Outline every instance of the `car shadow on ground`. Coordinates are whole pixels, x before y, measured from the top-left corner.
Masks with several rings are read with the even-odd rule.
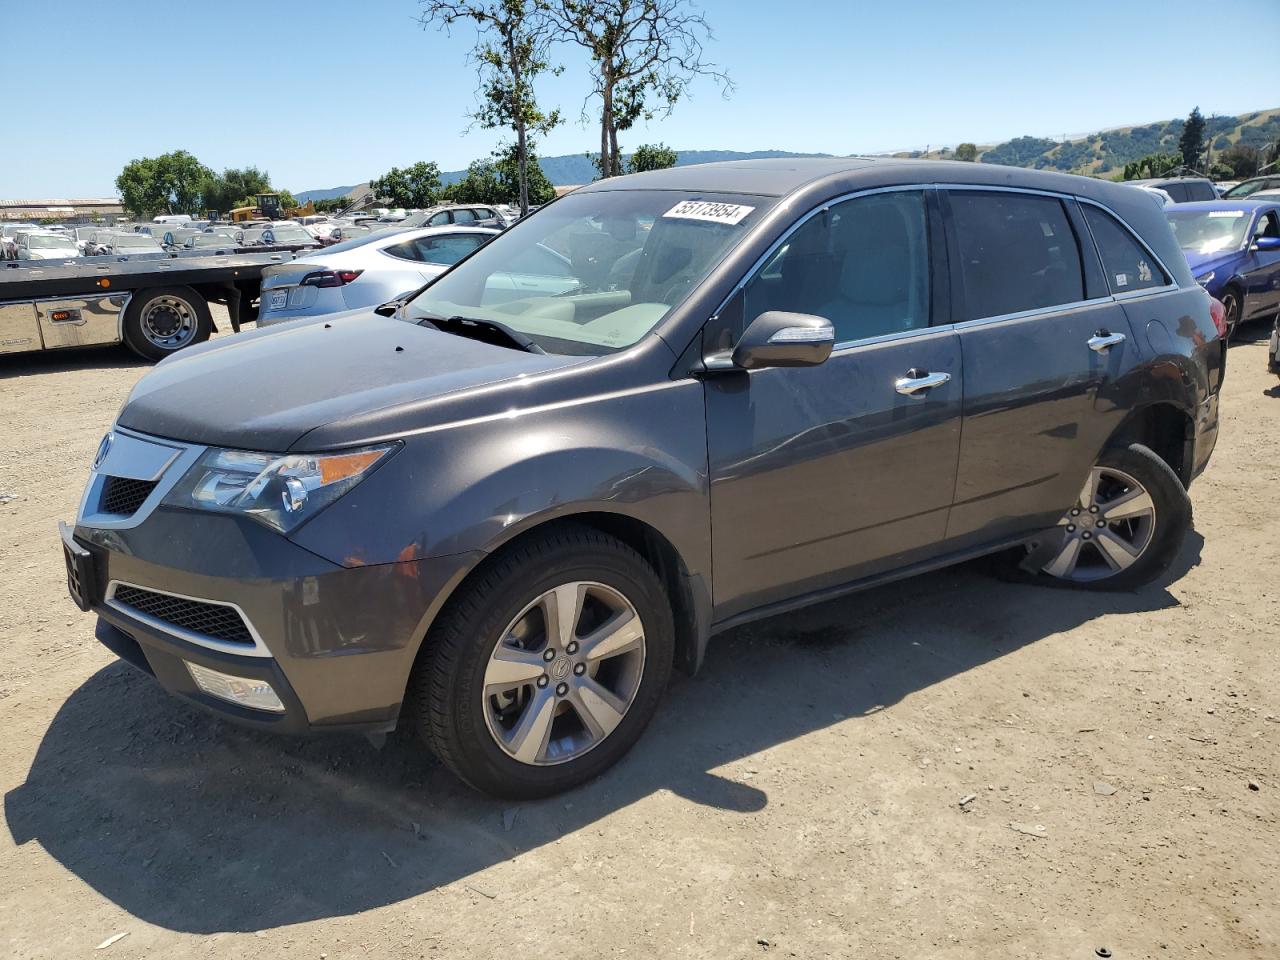
[[[15,377],[68,372],[80,370],[119,370],[148,367],[155,365],[134,354],[125,347],[118,345],[62,349],[39,352],[8,355],[0,355],[0,380]]]
[[[149,678],[118,662],[97,672],[59,708],[24,782],[5,796],[5,818],[16,843],[37,842],[63,866],[120,907],[149,923],[183,932],[251,931],[367,910],[419,895],[577,831],[661,789],[749,818],[770,803],[767,791],[715,772],[727,764],[842,721],[849,723],[918,691],[1092,619],[1177,606],[1177,602],[1160,583],[1131,594],[1090,593],[1000,582],[972,564],[896,583],[733,631],[715,639],[699,677],[676,679],[651,729],[627,758],[600,780],[564,796],[518,805],[485,799],[460,785],[430,756],[399,734],[378,752],[361,738],[282,739],[240,730],[168,698]],[[1202,539],[1193,532],[1164,585],[1198,564]]]

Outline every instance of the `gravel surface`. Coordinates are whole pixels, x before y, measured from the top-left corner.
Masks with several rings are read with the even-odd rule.
[[[1196,529],[1166,580],[1134,594],[1099,595],[997,582],[975,564],[939,572],[718,637],[700,677],[675,681],[657,721],[629,758],[598,782],[561,798],[516,806],[488,801],[457,785],[433,759],[399,737],[377,752],[362,738],[280,739],[240,730],[185,707],[94,642],[91,621],[67,600],[55,521],[73,518],[94,449],[130,387],[149,368],[117,350],[0,359],[0,702],[5,744],[0,760],[5,830],[0,831],[0,951],[7,957],[215,958],[691,957],[1088,958],[1104,947],[1116,958],[1280,956],[1280,661],[1275,653],[1280,612],[1280,386],[1265,371],[1265,344],[1247,341],[1231,349],[1217,456],[1193,490]]]

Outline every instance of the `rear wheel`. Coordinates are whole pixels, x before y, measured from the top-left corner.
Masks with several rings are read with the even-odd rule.
[[[669,599],[653,569],[630,547],[589,528],[567,525],[500,555],[453,599],[425,641],[429,645],[412,681],[409,712],[420,736],[460,778],[481,791],[500,797],[533,798],[569,789],[600,774],[629,751],[655,712],[671,670],[675,634]]]
[[[1229,287],[1224,290],[1221,300],[1225,311],[1225,323],[1227,327],[1227,340],[1233,338],[1240,320],[1242,302],[1240,293],[1236,287]]]
[[[212,330],[212,317],[205,299],[188,287],[170,287],[146,290],[134,296],[126,310],[123,323],[123,336],[125,344],[134,352],[148,360],[157,361],[183,348],[208,339]]]
[[[1145,445],[1134,444],[1105,451],[1093,467],[1077,499],[1054,528],[1033,545],[1028,559],[1039,565],[1040,572],[1058,583],[1088,589],[1121,590],[1143,586],[1161,575],[1173,562],[1191,525],[1192,508],[1184,487],[1167,463]]]

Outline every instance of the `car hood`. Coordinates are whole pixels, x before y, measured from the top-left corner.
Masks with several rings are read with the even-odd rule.
[[[1209,272],[1224,268],[1233,263],[1241,255],[1238,250],[1216,251],[1206,254],[1194,251],[1183,251],[1193,275],[1197,277]]]
[[[117,419],[120,426],[157,436],[208,445],[274,452],[352,444],[438,423],[443,413],[432,410],[433,402],[480,388],[491,392],[495,386],[521,377],[521,388],[529,387],[535,374],[585,362],[591,358],[531,354],[460,337],[366,311],[354,311],[227,337],[188,349],[162,362],[136,385]],[[300,444],[304,436],[323,427],[318,436]]]

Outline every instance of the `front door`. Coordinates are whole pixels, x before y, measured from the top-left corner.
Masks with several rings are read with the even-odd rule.
[[[1280,249],[1254,249],[1255,242],[1261,238],[1280,239],[1280,214],[1275,210],[1264,210],[1257,216],[1249,242],[1250,248],[1241,272],[1247,288],[1242,306],[1241,319],[1246,321],[1272,316],[1280,307]]]
[[[872,193],[833,205],[810,217],[777,247],[731,304],[744,323],[770,309],[820,315],[834,323],[837,345],[827,362],[817,367],[740,371],[706,380],[716,619],[911,563],[939,550],[952,497],[959,444],[962,376],[958,335],[949,329],[931,329],[932,282],[929,219],[924,191]]]

